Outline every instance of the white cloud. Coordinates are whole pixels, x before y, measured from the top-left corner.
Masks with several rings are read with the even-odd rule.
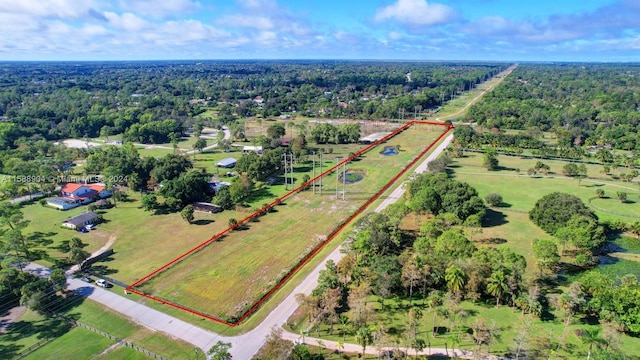
[[[39,21],[35,18],[31,16],[20,14],[6,14],[0,13],[0,28],[1,32],[7,35],[26,32],[31,31],[37,31],[40,27]]]
[[[224,31],[219,30],[195,20],[186,20],[182,21],[169,21],[158,25],[153,29],[148,30],[141,36],[146,40],[153,41],[157,44],[168,44],[179,45],[196,42],[203,41],[207,42],[212,41],[226,40],[232,35]]]
[[[413,26],[427,26],[445,23],[452,20],[455,16],[455,11],[451,8],[445,5],[438,3],[430,3],[425,0],[399,0],[395,3],[387,6],[377,11],[374,19],[378,21],[391,20],[395,20],[399,22]]]
[[[18,14],[22,14],[40,17],[46,17],[68,19],[76,19],[88,16],[92,11],[95,6],[94,0],[4,0],[0,2],[0,13]]]
[[[223,17],[218,20],[218,23],[224,25],[231,27],[241,27],[254,28],[260,30],[269,30],[274,28],[274,22],[270,18],[265,16],[255,15],[236,14]]]
[[[198,1],[184,0],[120,0],[119,3],[121,8],[127,11],[130,11],[143,16],[149,16],[155,18],[166,18],[194,12],[202,7]]]
[[[462,29],[466,33],[473,36],[480,36],[491,39],[496,39],[502,41],[512,42],[516,40],[534,43],[548,43],[572,40],[580,38],[583,34],[581,31],[568,27],[564,28],[544,23],[537,24],[527,21],[513,21],[500,16],[488,16],[482,18],[475,22],[470,24]]]
[[[241,7],[246,10],[259,11],[263,11],[270,12],[279,8],[275,0],[236,0],[235,2]]]
[[[131,13],[126,13],[119,15],[113,12],[104,12],[104,15],[110,25],[116,29],[135,32],[136,31],[140,31],[150,26],[145,20]]]
[[[399,40],[403,38],[404,36],[404,35],[400,33],[395,31],[392,31],[387,34],[387,37],[392,40]]]

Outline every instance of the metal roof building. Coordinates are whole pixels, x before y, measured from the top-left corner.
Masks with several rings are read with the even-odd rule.
[[[233,168],[237,162],[238,161],[234,158],[226,158],[217,162],[216,165],[217,167],[228,168]]]

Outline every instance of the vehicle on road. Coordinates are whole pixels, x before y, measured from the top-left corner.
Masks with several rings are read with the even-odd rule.
[[[106,280],[102,279],[97,279],[95,282],[97,286],[99,286],[103,288],[107,288],[111,286],[110,285]]]
[[[81,279],[80,280],[90,283],[93,282],[91,278],[87,276],[83,276],[79,278]]]

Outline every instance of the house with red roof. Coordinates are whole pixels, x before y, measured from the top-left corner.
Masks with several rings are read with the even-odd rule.
[[[66,210],[90,203],[97,200],[111,196],[111,192],[107,190],[105,185],[101,183],[90,184],[72,183],[67,183],[62,187],[60,196],[47,201],[47,205],[62,210]]]

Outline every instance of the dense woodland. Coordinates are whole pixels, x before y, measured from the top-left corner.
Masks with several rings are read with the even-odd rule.
[[[470,107],[466,117],[466,121],[475,122],[485,128],[528,130],[533,135],[536,130],[554,132],[560,147],[572,147],[584,145],[610,146],[615,149],[640,150],[640,140],[637,129],[640,119],[640,67],[636,64],[554,64],[542,65],[526,64],[518,67],[498,88],[484,96],[482,101]]]
[[[204,112],[208,105],[219,106],[219,121],[226,123],[247,116],[278,116],[284,113],[334,118],[390,119],[437,107],[458,93],[469,89],[499,72],[506,65],[497,63],[483,64],[413,62],[293,61],[208,61],[204,62],[128,62],[38,63],[0,63],[0,114],[5,120],[0,128],[0,148],[13,148],[19,138],[54,140],[68,138],[96,137],[124,133],[125,140],[155,143],[165,142],[191,126],[193,116]]]

